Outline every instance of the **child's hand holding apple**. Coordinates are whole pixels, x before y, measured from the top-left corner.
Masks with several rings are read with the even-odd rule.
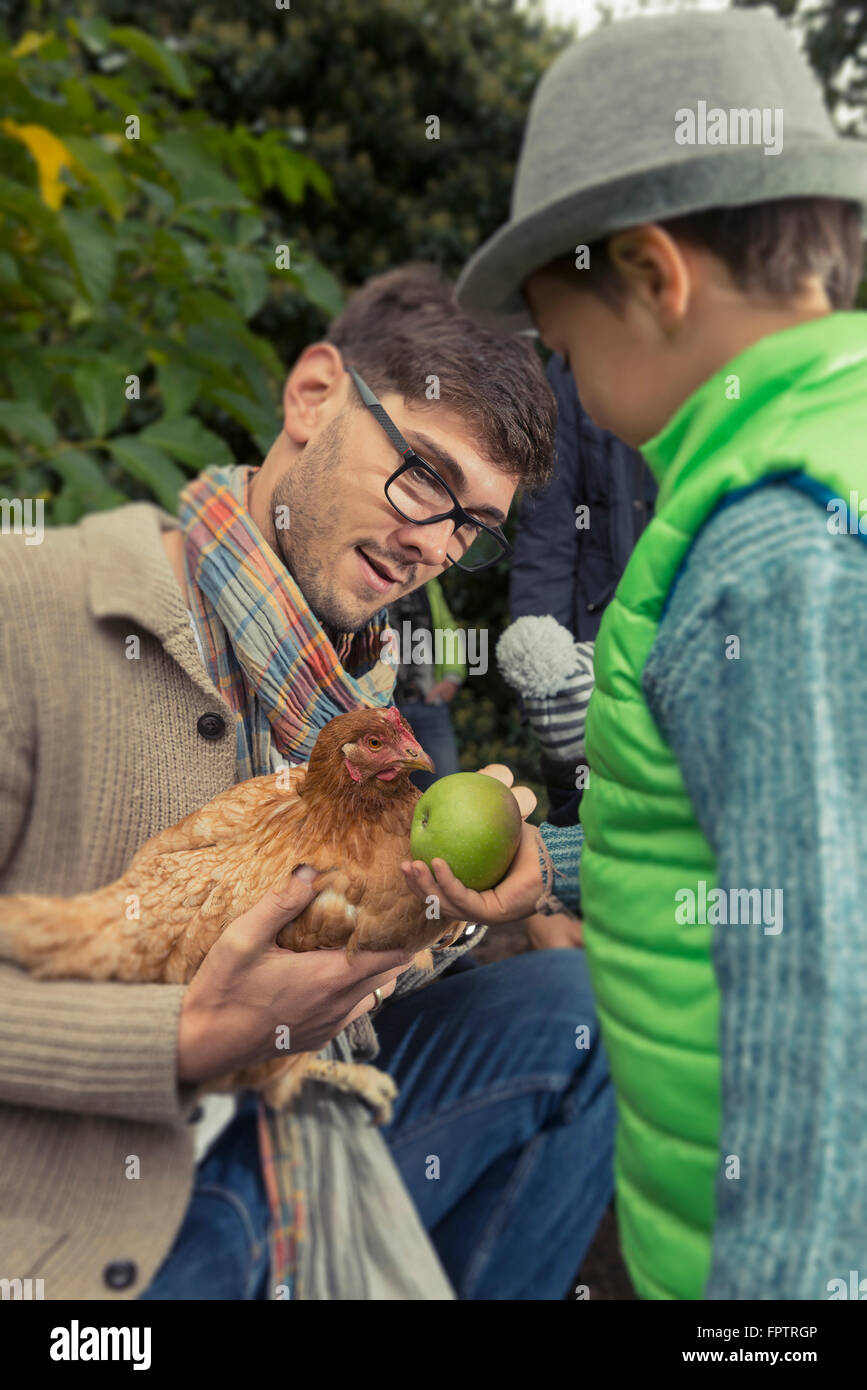
[[[433,784],[416,806],[411,845],[414,854],[425,856],[401,864],[409,886],[420,900],[438,896],[442,916],[496,925],[522,918],[532,913],[546,886],[543,871],[547,858],[538,830],[522,822],[537,804],[531,789],[519,786],[510,792],[513,774],[503,765],[491,765],[478,774],[456,774]],[[486,788],[480,776],[494,780],[501,786]],[[462,882],[452,870],[457,867],[468,882]]]

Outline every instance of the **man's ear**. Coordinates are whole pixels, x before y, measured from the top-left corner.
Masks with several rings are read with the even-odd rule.
[[[305,348],[289,373],[283,389],[283,420],[285,432],[294,443],[303,446],[322,423],[325,413],[336,415],[348,391],[348,379],[339,350],[331,344],[320,341]]]
[[[619,273],[627,290],[653,317],[666,334],[677,328],[685,316],[692,290],[690,268],[682,246],[677,243],[665,229],[655,224],[646,224],[612,234],[607,247],[609,260]]]

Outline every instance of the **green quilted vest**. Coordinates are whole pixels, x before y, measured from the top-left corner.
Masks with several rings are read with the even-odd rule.
[[[700,528],[726,496],[787,473],[821,503],[857,493],[848,529],[858,531],[857,498],[864,500],[863,532],[867,532],[867,314],[836,313],[765,338],[742,352],[692,395],[662,431],[642,449],[660,484],[656,515],[642,536],[600,626],[595,652],[596,685],[588,710],[586,741],[590,774],[580,811],[586,837],[581,863],[581,893],[587,955],[618,1100],[616,1164],[618,1218],[625,1261],[640,1297],[701,1299],[710,1268],[716,1181],[725,1161],[718,1148],[720,1125],[719,997],[710,953],[713,926],[676,923],[676,893],[706,880],[708,894],[716,884],[716,860],[695,818],[678,766],[647,708],[640,681],[670,590]]]

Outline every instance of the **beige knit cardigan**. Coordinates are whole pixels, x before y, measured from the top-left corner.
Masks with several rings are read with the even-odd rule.
[[[119,876],[144,841],[236,782],[234,718],[202,667],[182,595],[161,542],[161,532],[178,522],[148,503],[135,503],[46,533],[40,546],[6,534],[0,542],[0,894],[27,891],[68,895],[97,888]],[[169,1250],[188,1206],[194,1177],[194,1132],[189,1121],[203,1088],[178,1083],[176,1049],[184,985],[35,981],[17,967],[0,962],[0,1279],[43,1279],[45,1299],[135,1299],[147,1287]],[[352,1025],[345,1035],[357,1060],[373,1058],[379,1047],[366,1016]],[[227,733],[215,742],[201,737],[196,722],[205,713],[222,714]],[[440,955],[437,973],[481,938],[483,929]],[[400,980],[401,995],[430,979],[409,970]]]

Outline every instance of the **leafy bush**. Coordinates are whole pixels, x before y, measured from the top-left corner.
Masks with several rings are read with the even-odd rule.
[[[174,49],[137,28],[96,19],[68,20],[55,34],[28,32],[14,45],[0,44],[5,117],[0,123],[0,218],[0,489],[24,497],[45,497],[50,521],[68,523],[83,513],[140,497],[154,498],[171,511],[186,474],[234,458],[259,463],[279,430],[277,407],[285,369],[270,340],[249,326],[270,302],[291,296],[327,315],[339,310],[343,298],[336,280],[293,236],[302,199],[332,200],[331,182],[320,166],[276,131],[254,134],[241,125],[223,126],[198,107],[186,63]],[[279,244],[265,225],[259,206],[265,194],[281,217]]]
[[[307,195],[295,211],[298,235],[345,286],[359,286],[375,273],[415,260],[433,261],[455,275],[475,248],[507,218],[513,172],[530,98],[540,75],[569,36],[548,26],[540,9],[515,0],[326,0],[297,0],[288,10],[268,0],[156,0],[143,8],[133,0],[99,0],[99,12],[118,24],[138,24],[182,54],[196,85],[196,103],[225,129],[241,126],[297,145],[327,169],[334,186],[334,201]],[[312,304],[288,297],[270,299],[257,323],[287,363],[323,332],[328,317]],[[284,209],[266,189],[260,206],[267,225],[279,227]],[[66,0],[42,0],[44,14],[81,13]],[[440,121],[438,132],[429,125],[431,115]]]

